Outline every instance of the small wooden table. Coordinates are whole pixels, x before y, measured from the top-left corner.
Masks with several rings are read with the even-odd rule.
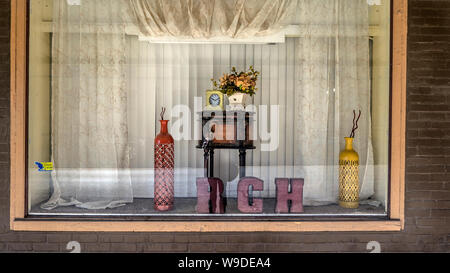
[[[234,149],[239,151],[239,174],[240,178],[245,177],[246,173],[246,154],[247,150],[252,150],[257,148],[253,145],[252,130],[253,117],[255,113],[251,112],[237,111],[204,111],[200,113],[202,116],[202,139],[196,147],[204,150],[204,159],[205,177],[214,177],[214,149]],[[203,128],[206,126],[211,127],[210,136],[205,136]]]

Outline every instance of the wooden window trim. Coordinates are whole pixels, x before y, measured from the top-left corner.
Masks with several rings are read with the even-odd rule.
[[[288,222],[274,221],[204,221],[200,222],[186,221],[140,221],[94,220],[85,221],[75,220],[40,219],[30,219],[26,217],[26,177],[26,112],[27,56],[27,0],[11,0],[11,91],[10,156],[11,164],[10,183],[10,229],[18,231],[57,231],[128,232],[261,232],[265,231],[274,232],[278,231],[289,232],[342,231],[398,231],[404,229],[405,163],[406,102],[407,26],[407,0],[393,0],[392,69],[391,138],[390,183],[389,220],[379,220],[359,221],[355,220],[343,221],[292,221]]]

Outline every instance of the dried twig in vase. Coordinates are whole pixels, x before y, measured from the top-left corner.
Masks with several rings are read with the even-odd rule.
[[[360,109],[359,112],[359,114],[357,118],[356,117],[356,112],[354,109],[353,111],[354,116],[353,121],[353,125],[352,130],[350,136],[350,138],[354,138],[355,137],[355,133],[356,131],[359,127],[358,128],[358,123],[362,113]]]
[[[166,108],[164,107],[162,107],[162,112],[160,114],[161,120],[164,120],[164,115],[166,111]]]

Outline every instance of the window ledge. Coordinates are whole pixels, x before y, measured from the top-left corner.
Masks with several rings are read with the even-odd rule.
[[[82,232],[318,232],[333,231],[337,232],[346,231],[402,231],[402,224],[400,220],[368,221],[321,221],[287,222],[266,221],[256,222],[206,222],[171,222],[163,221],[159,222],[137,221],[115,221],[111,220],[99,221],[81,221],[77,220],[73,221],[43,220],[16,219],[11,224],[11,229],[17,231],[39,231],[52,232],[59,231]]]

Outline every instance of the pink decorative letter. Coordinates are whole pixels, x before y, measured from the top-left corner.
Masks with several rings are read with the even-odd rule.
[[[253,187],[253,191],[262,191],[264,187],[264,182],[258,178],[250,177],[245,177],[240,180],[238,186],[238,208],[240,212],[247,213],[263,213],[263,200],[259,199],[253,198],[253,203],[251,206],[249,203],[249,188],[251,184]]]
[[[303,191],[304,179],[291,179],[291,190],[289,193],[289,179],[285,178],[277,178],[275,182],[276,183],[277,199],[277,203],[275,213],[303,213]],[[288,200],[291,200],[291,205],[289,210],[288,204]]]
[[[197,206],[197,212],[205,214],[210,212],[218,214],[223,214],[225,210],[224,207],[224,201],[222,195],[224,190],[224,186],[222,180],[215,178],[197,178],[197,195],[198,199]],[[210,206],[209,201],[211,201],[212,210],[210,210]]]

